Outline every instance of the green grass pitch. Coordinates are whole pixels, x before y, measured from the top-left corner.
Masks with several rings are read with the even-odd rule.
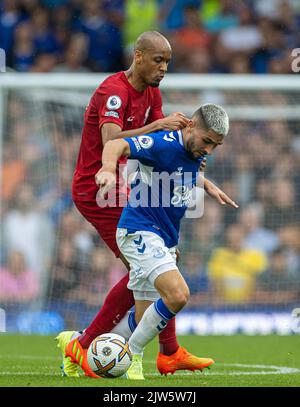
[[[0,387],[10,387],[14,386],[25,387],[64,387],[68,386],[89,387],[93,386],[106,387],[158,387],[162,386],[167,387],[251,387],[255,386],[290,387],[300,386],[300,348],[298,335],[290,336],[209,336],[205,337],[195,336],[185,336],[179,337],[180,343],[190,351],[200,356],[212,357],[216,362],[212,369],[203,373],[177,372],[171,376],[163,377],[156,371],[155,362],[158,345],[155,340],[147,347],[144,358],[144,367],[146,380],[142,382],[135,382],[124,379],[91,379],[83,376],[77,379],[61,377],[60,370],[60,356],[53,337],[12,335],[8,334],[0,334]]]

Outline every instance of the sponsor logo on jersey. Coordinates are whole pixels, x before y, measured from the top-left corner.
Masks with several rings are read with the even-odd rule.
[[[116,110],[120,108],[122,104],[121,98],[119,96],[113,95],[108,98],[106,105],[108,109],[112,110]]]
[[[151,136],[143,135],[144,136],[140,136],[137,138],[139,143],[142,148],[146,149],[151,148],[154,142],[153,138]]]
[[[119,118],[119,113],[114,111],[109,111],[105,112],[104,116],[108,117],[112,117]]]
[[[132,122],[134,120],[135,116],[130,116],[127,120],[127,121]]]
[[[192,191],[188,188],[189,187],[184,185],[182,186],[176,186],[174,189],[174,194],[171,200],[171,204],[175,205],[173,206],[177,206],[181,207],[184,206],[188,206],[191,201],[192,195]]]

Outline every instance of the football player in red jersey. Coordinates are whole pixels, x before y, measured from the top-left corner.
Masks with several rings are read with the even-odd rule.
[[[182,114],[178,112],[164,118],[162,111],[162,99],[158,86],[166,73],[171,56],[171,47],[167,39],[156,31],[140,34],[135,44],[133,62],[129,69],[109,76],[95,91],[85,112],[81,145],[72,184],[72,192],[73,200],[78,210],[96,229],[101,237],[108,246],[123,262],[128,269],[128,263],[120,253],[116,241],[116,229],[124,205],[120,205],[101,208],[97,205],[96,196],[99,188],[95,181],[98,172],[101,168],[101,158],[104,144],[109,140],[150,133],[159,130],[175,130],[185,127],[190,121]],[[80,365],[87,375],[95,377],[88,365],[86,359],[86,350],[94,338],[104,333],[110,332],[120,321],[126,313],[134,304],[133,293],[127,288],[128,274],[110,290],[100,310],[92,322],[79,337],[73,338],[74,331],[63,332],[57,336],[57,340],[63,356],[63,374],[67,376],[78,376],[78,365]],[[195,364],[196,357],[190,358],[188,353],[182,354],[175,335],[175,317],[159,335],[160,351],[157,361],[158,368],[162,373],[161,364],[166,368],[162,371],[165,373],[169,362],[178,364],[178,369],[194,370],[202,367]],[[207,180],[205,186],[207,192],[221,203],[232,203],[229,197]],[[125,164],[127,159],[121,158],[118,165]],[[117,182],[117,196],[119,187],[121,183]]]

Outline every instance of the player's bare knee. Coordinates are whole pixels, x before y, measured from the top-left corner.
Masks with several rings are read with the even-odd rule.
[[[187,304],[189,300],[190,294],[188,286],[184,285],[181,289],[180,292],[177,297],[177,303],[181,310],[186,304]]]
[[[186,305],[188,301],[188,297],[183,293],[177,295],[174,300],[174,305],[176,306],[177,310],[177,312],[181,310]]]
[[[170,310],[171,311],[176,313],[180,311],[187,303],[189,299],[189,291],[188,287],[182,287],[170,293],[169,294],[165,299],[163,299],[166,305]]]

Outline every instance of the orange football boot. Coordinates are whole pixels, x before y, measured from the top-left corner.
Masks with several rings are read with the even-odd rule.
[[[84,371],[85,375],[94,378],[101,378],[101,377],[95,374],[89,366],[88,364],[87,357],[87,349],[83,349],[80,343],[77,338],[75,338],[67,344],[65,351],[66,356],[71,358],[72,362],[79,365],[82,369]]]
[[[210,368],[210,366],[214,364],[214,360],[207,358],[200,358],[195,356],[190,353],[183,347],[179,347],[177,351],[173,354],[168,356],[163,354],[159,353],[157,359],[157,368],[159,372],[163,375],[167,375],[169,373],[173,374],[176,370],[191,370],[189,371],[202,370],[206,368]]]

